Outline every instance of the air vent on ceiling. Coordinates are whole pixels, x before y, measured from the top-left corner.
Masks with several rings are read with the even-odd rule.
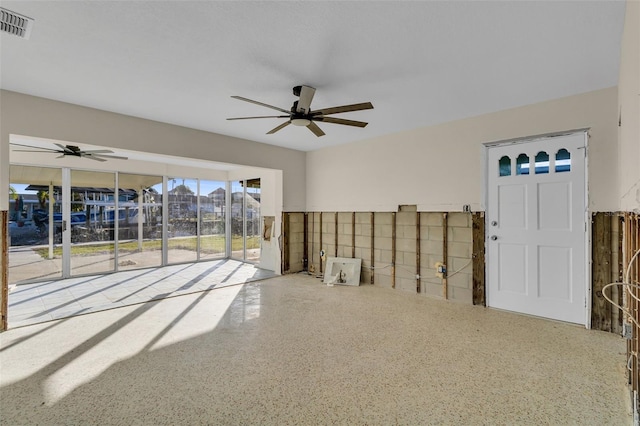
[[[15,35],[25,39],[29,39],[34,20],[33,19],[9,10],[0,7],[0,31]]]

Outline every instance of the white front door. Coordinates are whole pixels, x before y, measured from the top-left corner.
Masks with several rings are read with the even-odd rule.
[[[586,299],[587,295],[586,206],[585,164],[587,135],[584,131],[574,134],[538,139],[527,142],[493,146],[488,149],[488,199],[486,231],[487,237],[487,304],[492,307],[574,323],[586,324],[587,316]]]

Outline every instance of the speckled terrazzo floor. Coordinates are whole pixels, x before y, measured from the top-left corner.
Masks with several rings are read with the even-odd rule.
[[[231,259],[221,259],[211,261],[132,270],[109,274],[101,274],[12,286],[9,293],[8,304],[8,316],[9,328],[18,327],[135,304],[207,290],[224,286],[260,280],[276,276],[273,272],[259,268],[251,264]]]
[[[234,286],[20,328],[0,334],[0,416],[2,424],[128,425],[132,424],[301,425],[309,424],[498,425],[629,425],[624,380],[624,341],[617,336],[569,325],[477,307],[455,304],[376,287],[326,287],[313,277],[291,275],[254,283]]]

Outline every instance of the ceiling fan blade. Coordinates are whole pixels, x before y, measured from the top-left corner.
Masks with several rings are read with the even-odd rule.
[[[92,154],[96,154],[105,153],[103,154],[113,153],[113,151],[104,149],[100,149],[102,150],[88,150],[82,151],[83,153]]]
[[[11,151],[14,152],[22,152],[41,153],[46,153],[48,154],[57,153],[60,151],[56,150],[48,150],[44,151],[30,150],[19,150],[15,149]]]
[[[311,131],[318,137],[324,136],[326,134],[312,121],[309,125],[305,126]]]
[[[298,101],[296,110],[298,113],[307,114],[310,112],[310,106],[315,93],[316,89],[311,86],[301,86],[300,96]]]
[[[55,158],[63,158],[68,154],[63,154],[61,155]]]
[[[266,133],[269,134],[273,134],[282,129],[290,124],[290,121],[287,121],[282,124],[276,127],[268,132]]]
[[[47,148],[43,147],[39,147],[21,144],[15,143],[10,143],[10,145],[26,147],[29,148],[42,150],[54,152],[59,152],[59,150],[55,149]],[[23,152],[30,152],[28,151],[20,151]],[[29,151],[32,152],[38,152],[36,151]]]
[[[274,106],[257,101],[256,101],[246,98],[238,96],[231,96],[232,98],[240,100],[251,103],[269,108],[280,111],[284,113],[289,114],[290,111]]]
[[[227,118],[227,120],[236,120],[251,119],[270,118],[288,118],[291,116],[289,115],[282,115],[278,116],[263,116],[245,117],[241,117]]]
[[[311,115],[327,115],[347,112],[356,111],[362,110],[373,109],[373,105],[369,102],[365,102],[367,103],[362,103],[342,106],[334,107],[311,111]]]
[[[89,153],[84,155],[83,156],[94,159],[97,158],[104,158],[117,159],[128,160],[128,157],[118,156],[114,155],[110,155],[98,154],[99,155]]]
[[[92,160],[102,162],[106,162],[107,160],[98,156],[92,155],[81,155],[81,157],[88,158]]]
[[[339,118],[327,117],[314,117],[313,120],[328,123],[338,124],[359,127],[364,128],[369,123],[365,122],[352,120],[348,120]]]
[[[74,154],[74,151],[67,146],[63,145],[59,143],[54,143],[54,144],[62,149],[65,153]]]

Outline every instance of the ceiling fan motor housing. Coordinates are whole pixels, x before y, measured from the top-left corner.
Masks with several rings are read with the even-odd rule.
[[[293,102],[292,108],[288,111],[282,108],[239,96],[234,95],[232,98],[258,105],[279,111],[288,115],[249,117],[241,117],[227,118],[227,120],[257,119],[262,118],[286,118],[290,119],[271,130],[266,134],[273,134],[286,127],[291,124],[297,126],[306,127],[318,137],[326,134],[317,126],[316,121],[321,122],[364,128],[368,123],[359,121],[330,117],[326,117],[333,114],[370,109],[373,109],[373,105],[369,102],[326,108],[315,110],[311,110],[311,105],[316,89],[310,86],[304,85],[293,86],[292,92],[300,99]]]

